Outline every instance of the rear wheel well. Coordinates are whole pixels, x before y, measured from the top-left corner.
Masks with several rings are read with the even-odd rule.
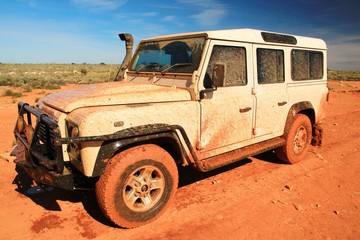
[[[315,111],[311,103],[307,101],[305,102],[300,102],[293,105],[290,109],[288,113],[287,120],[285,125],[284,134],[285,135],[287,134],[293,122],[296,115],[299,114],[303,114],[307,116],[310,120],[313,129],[312,132],[313,137],[315,134],[314,130],[315,128],[316,120]]]
[[[311,144],[315,146],[321,146],[322,144],[322,135],[323,131],[321,127],[316,122],[316,116],[315,111],[311,103],[306,101],[307,102],[300,102],[295,104],[290,108],[287,119],[284,131],[284,135],[285,137],[288,133],[291,127],[296,115],[301,114],[302,114],[308,117],[311,123],[312,131],[312,140]]]
[[[300,111],[296,114],[300,114],[299,113],[306,115],[310,120],[313,127],[315,123],[315,113],[314,109],[305,109]]]

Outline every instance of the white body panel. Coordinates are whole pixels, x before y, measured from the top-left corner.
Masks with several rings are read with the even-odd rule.
[[[282,45],[284,46],[288,44],[265,42],[261,35],[262,32],[267,32],[262,30],[250,29],[230,29],[228,30],[218,30],[202,32],[196,32],[180,34],[176,34],[172,35],[155,37],[153,38],[145,39],[142,41],[151,41],[160,39],[177,38],[181,38],[186,36],[199,35],[204,34],[210,39],[222,40],[229,41],[240,42],[253,43],[257,43],[271,45],[278,45],[276,46]],[[291,35],[297,39],[296,47],[301,47],[326,50],[327,49],[326,44],[322,39],[301,36]]]
[[[191,98],[189,91],[170,87],[164,87],[152,84],[142,84],[130,82],[113,82],[109,83],[105,83],[89,85],[71,90],[56,93],[46,96],[42,101],[44,104],[64,112],[70,112],[78,108],[97,106],[119,105],[126,104],[134,104],[147,103],[162,102],[183,101],[190,100]]]
[[[160,124],[179,125],[184,129],[199,160],[222,154],[283,135],[288,113],[291,107],[295,104],[306,101],[312,103],[316,116],[316,122],[320,120],[322,105],[326,99],[327,90],[326,83],[326,43],[319,39],[295,36],[297,43],[292,45],[283,43],[265,42],[259,30],[241,29],[182,34],[146,39],[141,42],[148,42],[164,39],[174,39],[201,35],[207,38],[198,69],[191,74],[179,74],[147,72],[143,73],[135,72],[128,72],[125,81],[90,85],[80,88],[47,96],[39,103],[40,107],[57,117],[60,130],[62,137],[69,137],[66,127],[66,120],[78,125],[80,137],[88,137],[112,134],[127,128],[152,124]],[[220,87],[212,92],[206,93],[206,97],[201,99],[199,91],[206,90],[203,83],[211,54],[215,45],[240,47],[246,49],[246,66],[247,82],[244,86]],[[300,49],[321,52],[324,58],[322,79],[294,81],[291,74],[291,53],[292,49]],[[258,84],[256,48],[276,49],[284,52],[284,82],[271,84]],[[92,175],[102,141],[81,143],[81,161],[72,160],[73,164],[88,177]],[[64,160],[69,161],[67,153],[67,145],[63,145]],[[188,152],[187,146],[182,147]]]
[[[255,108],[256,109],[255,116],[255,120],[254,135],[258,137],[266,135],[275,136],[282,136],[285,125],[287,114],[291,105],[289,107],[288,100],[288,95],[286,85],[286,80],[288,80],[288,76],[286,74],[288,69],[284,68],[285,76],[285,82],[280,83],[260,84],[258,80],[258,71],[257,67],[254,68],[254,76],[253,80],[254,84],[254,93],[256,101]],[[257,66],[257,58],[256,53],[257,49],[268,49],[279,50],[284,51],[285,59],[285,65],[288,65],[288,60],[287,56],[290,54],[287,48],[277,46],[273,46],[254,44],[253,47],[253,60],[252,58],[253,65]]]
[[[78,126],[81,134],[80,137],[105,135],[115,133],[128,128],[150,124],[155,124],[159,123],[172,125],[173,124],[179,125],[184,127],[192,144],[195,145],[198,139],[199,117],[200,111],[198,102],[193,101],[187,101],[183,102],[176,102],[132,105],[99,107],[78,109],[71,113],[68,118],[80,124]],[[85,175],[90,176],[93,171],[95,161],[102,142],[82,143],[81,158],[83,159],[81,169],[83,169]],[[123,121],[123,126],[117,127],[113,123]],[[73,161],[74,165],[80,166],[78,161]],[[189,113],[184,115],[185,111]]]

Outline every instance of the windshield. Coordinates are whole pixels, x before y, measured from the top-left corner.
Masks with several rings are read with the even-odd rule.
[[[198,68],[203,48],[205,41],[205,37],[198,37],[196,38],[158,41],[141,43],[137,51],[134,56],[130,69],[130,71],[143,72],[159,72],[163,73],[167,72],[174,73],[192,73]]]

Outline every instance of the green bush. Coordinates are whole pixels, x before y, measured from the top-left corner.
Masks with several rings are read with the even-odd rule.
[[[10,96],[16,98],[22,97],[22,93],[20,92],[15,92],[10,89],[7,89],[5,90],[3,95],[6,96]]]
[[[328,73],[328,79],[331,80],[340,80],[347,81],[345,80],[351,81],[349,80],[353,81],[360,80],[360,70],[352,70],[354,71],[346,70],[329,70]]]
[[[11,80],[10,78],[2,76],[0,76],[0,86],[10,86],[12,85]]]
[[[80,70],[81,74],[86,75],[87,73],[87,69],[83,68]]]
[[[119,65],[107,64],[76,64],[70,63],[72,64],[4,64],[0,65],[0,86],[9,86],[22,88],[27,92],[33,89],[57,89],[66,84],[76,84],[81,83],[85,84],[105,82],[112,80],[118,69]],[[82,76],[86,75],[86,79]]]
[[[23,88],[25,92],[31,92],[32,90],[32,89],[31,85],[24,85]]]
[[[48,85],[47,85],[46,89],[53,90],[60,89],[60,85],[56,84],[50,84]]]

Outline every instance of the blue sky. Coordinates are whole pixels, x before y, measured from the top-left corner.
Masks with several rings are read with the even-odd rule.
[[[278,0],[266,1],[254,0],[250,1],[238,0],[157,0],[150,1],[126,0],[0,0],[0,62],[11,63],[121,63],[125,52],[124,43],[119,40],[117,34],[123,32],[130,32],[134,37],[136,42],[143,38],[174,33],[237,28],[252,28],[322,38],[327,42],[329,51],[328,62],[330,69],[360,69],[360,0]]]

